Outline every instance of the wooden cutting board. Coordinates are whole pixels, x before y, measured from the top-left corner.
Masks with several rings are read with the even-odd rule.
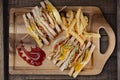
[[[68,70],[63,71],[63,72],[59,70],[60,69],[51,62],[53,61],[51,61],[46,58],[42,65],[37,67],[32,66],[28,64],[21,58],[20,58],[16,52],[16,48],[19,44],[19,40],[20,40],[26,36],[27,34],[27,30],[26,30],[24,22],[22,16],[25,13],[30,12],[32,8],[31,7],[27,8],[29,7],[25,8],[13,8],[11,9],[9,15],[10,13],[9,28],[9,73],[12,74],[31,74],[48,75],[67,75],[68,71]],[[80,75],[95,75],[99,74],[102,70],[106,62],[112,53],[114,49],[115,45],[115,35],[112,29],[108,23],[106,21],[103,16],[101,11],[98,7],[84,6],[66,6],[68,7],[64,10],[71,9],[75,11],[79,8],[81,7],[83,12],[88,16],[89,21],[88,28],[87,30],[93,32],[99,33],[99,31],[102,27],[105,30],[108,36],[108,47],[105,53],[103,54],[101,54],[100,49],[100,39],[96,38],[91,38],[91,40],[96,46],[96,47],[93,53],[92,57],[90,61],[80,73]],[[24,41],[28,49],[29,49],[31,45],[34,46],[35,44],[34,40],[29,36],[25,38]],[[45,46],[43,49],[46,53],[47,57],[49,54],[49,52],[51,48],[52,44],[49,46]],[[62,32],[52,41],[51,42],[53,43],[55,40],[64,35],[64,32]],[[59,8],[60,10],[60,7]]]

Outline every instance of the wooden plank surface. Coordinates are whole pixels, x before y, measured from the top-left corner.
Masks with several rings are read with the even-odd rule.
[[[117,80],[117,73],[115,72],[117,72],[116,68],[112,67],[113,66],[117,66],[117,62],[116,59],[115,61],[116,57],[112,57],[108,60],[107,65],[105,65],[104,69],[101,74],[94,76],[79,76],[75,79],[78,80]],[[46,75],[48,76],[42,75],[10,75],[9,80],[61,80],[70,79],[74,79],[68,76],[64,76],[52,75],[54,76]]]
[[[117,32],[117,30],[116,25],[117,27],[116,20],[116,10],[117,10],[116,8],[117,0],[88,0],[90,1],[86,0],[50,0],[51,2],[57,6],[61,6],[68,5],[72,6],[77,5],[85,5],[96,6],[100,7],[104,15],[108,22],[112,27],[116,34]],[[107,62],[102,73],[96,76],[80,76],[76,79],[87,80],[117,80],[117,49],[115,49],[112,55]],[[36,80],[43,79],[41,80],[46,79],[71,79],[70,77],[66,76],[59,76],[55,75],[57,76],[52,75],[54,76],[46,75],[48,76],[40,75],[10,75],[9,79],[12,80]],[[29,7],[33,6],[38,5],[41,0],[8,0],[9,7],[8,7],[9,9],[13,7]],[[105,39],[102,41],[107,42]],[[119,70],[118,74],[120,72]],[[104,43],[103,46],[105,45]],[[119,66],[118,69],[120,68]],[[7,14],[8,16],[8,13]],[[120,78],[118,79],[119,80]]]
[[[105,18],[103,17],[101,12],[98,7],[92,7],[84,6],[86,7],[82,7],[80,8],[84,9],[84,13],[87,14],[94,14],[93,18],[92,16],[91,19],[90,24],[93,23],[92,27],[91,25],[91,29],[93,32],[97,32],[97,30],[102,26],[100,25],[104,26],[105,29],[108,33],[108,37],[104,36],[105,37],[108,38],[109,36],[109,44],[108,42],[109,46],[109,49],[108,49],[106,54],[102,55],[100,55],[99,48],[99,44],[98,44],[99,39],[97,39],[93,40],[93,42],[96,46],[96,50],[94,51],[93,58],[94,56],[93,60],[94,66],[91,70],[92,65],[92,63],[90,63],[91,65],[88,65],[86,66],[89,71],[85,70],[80,73],[80,74],[85,75],[95,75],[101,72],[103,67],[101,67],[105,65],[104,64],[108,58],[111,54],[113,49],[114,49],[114,41],[115,43],[114,34],[112,30],[111,31],[111,26],[109,26],[107,22],[103,19]],[[13,52],[9,54],[10,58],[9,56],[9,64],[10,68],[9,69],[11,74],[33,74],[29,72],[33,72],[35,74],[40,74],[38,75],[45,74],[51,74],[49,75],[53,74],[57,75],[58,74],[66,74],[65,72],[63,73],[56,68],[54,64],[50,64],[51,62],[49,60],[45,60],[45,62],[42,66],[38,67],[36,67],[30,66],[26,64],[23,61],[22,63],[21,57],[20,59],[18,55],[14,56],[10,54],[13,54]],[[10,24],[9,28],[10,33],[8,34],[14,33],[14,28],[16,29],[15,33],[17,36],[17,38],[13,37],[15,38],[12,39],[10,35],[9,38],[11,38],[11,39],[16,41],[16,42],[15,42],[10,44],[14,44],[14,43],[18,44],[17,42],[19,42],[18,39],[19,41],[21,37],[20,34],[26,33],[26,32],[23,25],[24,25],[22,21],[23,21],[21,17],[22,14],[27,11],[27,12],[31,9],[29,8],[14,8],[9,12],[13,14],[10,14],[10,21],[9,19]],[[43,47],[43,49],[48,55],[50,51],[49,50],[51,46],[50,45],[46,47]],[[74,7],[72,7],[73,10],[77,10],[78,8],[78,6]],[[64,34],[63,35],[59,35],[59,37],[63,36]],[[26,70],[29,68],[30,69],[32,70]],[[17,58],[15,58],[13,62],[13,59],[15,57]],[[35,71],[37,69],[40,71]],[[15,24],[14,26],[11,24]],[[14,67],[14,71],[13,69],[12,67]],[[48,65],[49,64],[49,67],[47,67]],[[21,26],[21,28],[18,27]],[[53,41],[52,41],[53,43],[55,42]],[[99,15],[99,20],[98,18]],[[105,44],[104,41],[103,43]],[[70,8],[69,6],[68,8]],[[104,39],[106,38],[102,38]],[[27,69],[25,70],[23,69]],[[44,72],[43,70],[44,68]],[[17,15],[18,14],[20,15]],[[52,43],[51,44],[52,46]],[[15,48],[14,49],[15,51]],[[46,49],[47,48],[49,49]],[[46,50],[48,51],[45,51]],[[57,72],[59,73],[56,73]]]
[[[0,79],[3,80],[4,80],[4,54],[3,41],[3,7],[2,0],[0,0],[0,57],[1,55],[0,60]]]
[[[118,75],[118,80],[120,80],[120,44],[119,46],[120,42],[120,0],[117,0],[117,63],[118,65],[117,66],[118,70],[117,75],[118,73],[117,77]]]

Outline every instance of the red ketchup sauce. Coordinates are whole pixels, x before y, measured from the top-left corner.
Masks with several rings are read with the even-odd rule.
[[[17,50],[19,55],[24,60],[29,64],[34,66],[40,66],[42,63],[44,61],[45,57],[46,57],[45,52],[43,50],[36,46],[35,48],[33,48],[31,47],[31,51],[29,51],[27,49],[26,50],[23,41],[20,42],[21,43],[21,46],[19,48],[17,48]],[[26,54],[26,56],[23,56],[23,54]],[[28,56],[26,57],[26,56]],[[28,58],[29,58],[29,59]]]

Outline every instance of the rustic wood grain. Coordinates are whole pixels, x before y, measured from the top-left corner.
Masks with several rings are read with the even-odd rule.
[[[3,9],[2,0],[0,0],[0,79],[3,80],[4,80],[4,55],[3,52],[4,54],[3,41]]]
[[[98,75],[94,76],[79,76],[75,79],[73,80],[117,80],[117,72],[116,74],[117,70],[117,69],[111,66],[117,66],[117,64],[116,57],[112,57],[108,60],[107,65],[106,64],[103,71],[101,71],[103,72]],[[52,75],[54,76],[49,75],[45,76],[46,75],[10,75],[9,80],[68,80],[71,79],[69,80],[74,79],[68,76],[62,75],[61,76],[59,75]]]
[[[64,5],[69,6],[96,6],[100,7],[105,14],[110,13],[115,13],[116,12],[116,8],[117,0],[88,0],[90,1],[86,0],[48,0],[51,2],[56,6],[66,6]],[[23,7],[21,6],[28,7],[32,7],[40,4],[38,3],[43,0],[7,0],[9,1],[8,5],[9,3],[9,7]]]
[[[120,0],[117,0],[117,65],[118,63],[117,68],[118,70],[117,75],[118,73],[117,77],[118,75],[118,80],[120,80]]]

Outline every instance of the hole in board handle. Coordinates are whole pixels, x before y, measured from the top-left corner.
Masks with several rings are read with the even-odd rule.
[[[99,32],[101,36],[100,41],[99,45],[100,43],[100,50],[101,54],[104,54],[105,53],[107,49],[109,44],[108,41],[108,36],[105,30],[103,29],[105,28],[101,28],[99,31]]]

